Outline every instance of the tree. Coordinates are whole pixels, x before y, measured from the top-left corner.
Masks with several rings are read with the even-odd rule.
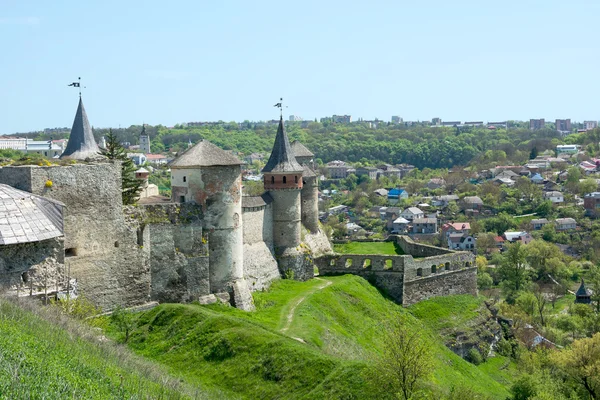
[[[499,268],[499,273],[502,278],[502,284],[508,292],[517,292],[525,287],[525,286],[529,280],[525,255],[525,247],[519,242],[509,245],[503,261]]]
[[[111,315],[111,322],[114,323],[119,330],[123,335],[123,342],[127,343],[130,337],[131,333],[137,325],[137,320],[132,312],[124,309],[119,306],[115,309]]]
[[[600,313],[600,267],[594,265],[590,267],[589,273],[587,279],[587,284],[588,288],[592,291],[591,299],[596,305],[596,311]]]
[[[476,244],[479,252],[485,253],[489,253],[491,250],[496,248],[496,244],[495,235],[490,233],[479,234],[476,240]]]
[[[551,358],[560,369],[586,390],[592,400],[600,399],[600,333],[596,333],[592,338],[586,338],[574,341],[570,348],[552,354]]]
[[[529,158],[531,160],[535,159],[538,155],[538,152],[537,147],[534,146],[531,150]]]
[[[135,177],[136,167],[131,159],[127,157],[127,154],[125,150],[118,141],[116,136],[110,129],[106,137],[106,148],[101,150],[101,154],[107,157],[108,159],[121,161],[122,191],[122,201],[124,205],[129,205],[135,203],[139,196],[142,186],[143,181]]]
[[[422,332],[418,329],[411,330],[399,321],[395,321],[387,328],[384,351],[378,362],[374,378],[380,390],[393,393],[398,397],[406,400],[410,399],[416,388],[417,383],[428,376],[432,365],[432,357],[431,346],[424,340]]]

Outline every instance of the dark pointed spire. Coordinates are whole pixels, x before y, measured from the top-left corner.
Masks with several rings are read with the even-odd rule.
[[[585,284],[583,278],[581,280],[581,284],[579,288],[576,293],[576,296],[587,296],[588,294],[588,292],[585,286]]]
[[[80,96],[78,107],[69,138],[66,149],[59,158],[74,159],[79,160],[104,158],[99,155],[100,151],[93,135],[81,97]]]
[[[145,126],[145,124],[142,125],[142,130],[140,134],[140,136],[147,136]]]
[[[284,128],[283,117],[280,117],[279,124],[272,152],[268,161],[262,172],[271,172],[275,173],[292,172],[302,172],[303,168],[297,161],[291,149],[287,135]]]

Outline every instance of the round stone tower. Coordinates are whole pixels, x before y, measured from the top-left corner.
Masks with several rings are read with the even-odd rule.
[[[303,168],[296,160],[291,150],[288,138],[284,128],[283,118],[281,116],[274,145],[270,158],[262,171],[264,176],[264,188],[269,192],[273,199],[273,238],[275,250],[278,260],[280,271],[286,275],[292,273],[296,279],[307,279],[312,277],[312,266],[308,267],[308,263],[304,263],[304,255],[300,248],[301,238],[301,191],[303,187]]]
[[[172,178],[172,200],[176,202],[195,202],[202,206],[204,231],[208,233],[209,261],[209,277],[211,293],[233,292],[235,282],[243,279],[243,249],[241,167],[242,162],[238,158],[207,141],[203,140],[187,150],[171,164]]]
[[[317,174],[313,171],[314,165],[314,154],[297,140],[291,143],[291,148],[297,161],[303,166],[303,187],[301,193],[301,217],[303,226],[312,233],[316,233],[319,231],[318,208],[318,186],[319,184]]]

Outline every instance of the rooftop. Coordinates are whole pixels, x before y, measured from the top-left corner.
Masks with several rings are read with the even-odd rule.
[[[287,135],[284,128],[283,118],[281,118],[279,124],[272,152],[268,161],[262,172],[282,173],[287,172],[302,172],[303,170],[302,166],[298,163],[291,149]]]
[[[100,154],[100,150],[94,138],[92,131],[81,97],[80,97],[75,117],[66,148],[60,157],[61,158],[80,160],[84,160],[87,158],[97,159],[102,157]]]
[[[64,205],[57,201],[34,195],[30,193],[16,189],[8,185],[0,184],[0,245],[34,242],[63,236],[63,221],[62,212]]]
[[[206,140],[202,140],[198,143],[188,149],[174,160],[172,161],[171,166],[173,168],[191,168],[217,166],[241,165],[242,161],[232,154],[222,149]],[[146,157],[150,159],[150,154]]]
[[[300,142],[296,140],[291,143],[291,149],[295,157],[313,157],[314,155],[311,151]]]

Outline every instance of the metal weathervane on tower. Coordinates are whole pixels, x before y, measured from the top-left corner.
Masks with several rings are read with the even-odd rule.
[[[81,77],[78,77],[78,81],[77,82],[73,82],[67,86],[71,86],[74,87],[79,88],[79,97],[81,97]],[[84,86],[83,88],[85,88]]]
[[[274,106],[274,107],[278,107],[280,110],[280,117],[283,118],[283,98],[280,98],[280,102],[276,103]],[[284,107],[287,108],[287,107],[288,106]]]

